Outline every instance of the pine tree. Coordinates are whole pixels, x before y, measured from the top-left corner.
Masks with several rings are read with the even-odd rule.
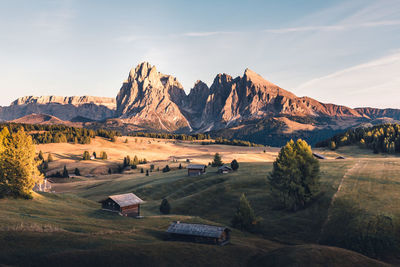
[[[106,152],[102,151],[100,154],[100,158],[103,160],[109,159],[108,158],[108,156]]]
[[[49,163],[54,161],[53,157],[51,153],[49,153],[48,156],[47,162]]]
[[[62,177],[65,178],[69,178],[69,174],[67,169],[65,164],[64,167]]]
[[[241,230],[252,230],[257,223],[257,218],[255,215],[254,211],[251,206],[245,195],[246,194],[242,194],[240,198],[239,204],[232,220],[232,226]]]
[[[74,172],[76,176],[81,176],[80,172],[81,171],[77,168],[76,167]]]
[[[164,214],[169,214],[171,209],[170,205],[167,199],[164,198],[161,203],[160,205],[160,209],[159,207],[161,213]]]
[[[239,165],[236,159],[235,159],[231,162],[231,166],[232,170],[236,171],[239,167]]]
[[[84,151],[82,159],[85,160],[90,160],[90,155],[88,151]]]
[[[165,172],[169,172],[170,170],[170,168],[167,164],[163,169],[162,171]]]
[[[36,182],[40,182],[43,178],[38,169],[39,162],[35,161],[36,153],[35,148],[31,136],[25,133],[24,129],[20,128],[16,133],[10,134],[8,129],[4,128],[0,134],[0,196],[12,196],[17,197],[32,198],[32,188]]]
[[[124,143],[128,143],[128,139],[126,138],[124,142]]]
[[[140,171],[142,173],[144,173],[144,169],[142,167]]]
[[[92,152],[94,153],[92,154],[95,159],[97,158],[97,156],[96,152]]]
[[[146,176],[149,176],[149,170],[146,170]]]
[[[219,167],[223,165],[223,163],[220,155],[218,154],[220,153],[216,153],[214,156],[214,159],[211,165],[213,166],[211,167]]]
[[[273,165],[273,169],[268,178],[273,192],[278,200],[289,210],[297,211],[299,208],[303,208],[316,195],[319,190],[319,162],[312,155],[311,147],[303,140],[299,139],[296,143],[292,140],[287,143],[281,150],[276,160]]]
[[[108,174],[111,175],[112,173],[112,171],[110,167],[108,170]]]
[[[45,160],[44,159],[42,151],[40,150],[38,155],[38,159],[41,161]]]
[[[180,163],[178,168],[181,169],[182,169],[182,164]]]

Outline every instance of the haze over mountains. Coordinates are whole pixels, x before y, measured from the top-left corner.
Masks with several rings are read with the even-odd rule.
[[[116,99],[100,97],[84,96],[85,97],[30,96],[17,99],[9,107],[0,107],[0,119],[10,121],[20,118],[33,113],[50,115],[65,121],[79,121],[83,122],[100,121],[102,126],[133,130],[163,131],[188,133],[193,132],[211,132],[231,138],[241,138],[264,143],[271,143],[267,140],[275,135],[294,136],[321,136],[321,131],[328,132],[344,129],[365,123],[374,123],[375,119],[388,118],[395,120],[400,120],[400,110],[394,109],[359,108],[354,109],[344,106],[323,103],[308,97],[298,97],[292,93],[268,81],[250,69],[246,69],[242,76],[234,78],[227,74],[218,74],[209,88],[203,81],[197,81],[188,95],[176,77],[158,72],[156,67],[144,61],[129,72],[128,78],[124,81]],[[31,115],[27,121],[33,120]]]

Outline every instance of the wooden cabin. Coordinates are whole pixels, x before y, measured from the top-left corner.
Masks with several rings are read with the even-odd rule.
[[[232,172],[233,170],[230,166],[224,165],[218,168],[218,173],[223,174]]]
[[[206,165],[200,164],[189,164],[187,167],[188,172],[188,176],[197,176],[201,175],[206,172]]]
[[[191,242],[211,244],[222,245],[229,243],[230,239],[230,229],[226,227],[222,227],[202,224],[196,224],[182,223],[178,221],[172,223],[167,230],[168,235],[170,240],[185,241]]]
[[[144,202],[144,201],[132,193],[128,193],[126,194],[114,195],[110,196],[106,199],[99,202],[102,204],[102,209],[109,211],[116,212],[120,214],[122,216],[139,217],[140,215],[140,204]]]
[[[311,154],[314,154],[312,155],[318,159],[322,159],[322,160],[326,159],[326,157],[320,154],[314,152]]]

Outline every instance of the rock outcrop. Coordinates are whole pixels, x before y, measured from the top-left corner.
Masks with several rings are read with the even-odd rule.
[[[134,69],[131,70],[127,79],[123,84],[116,98],[117,104],[117,116],[122,119],[127,123],[145,126],[149,128],[164,131],[190,131],[191,129],[189,122],[181,111],[180,107],[184,105],[186,99],[186,95],[182,86],[175,77],[163,74],[157,71],[156,67],[144,62],[139,65]]]

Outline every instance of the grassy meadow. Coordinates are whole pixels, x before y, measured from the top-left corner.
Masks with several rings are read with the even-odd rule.
[[[321,192],[309,206],[295,213],[276,208],[276,201],[271,195],[267,177],[279,149],[269,147],[265,153],[263,148],[254,148],[213,145],[205,146],[193,143],[141,138],[130,138],[127,144],[124,136],[115,143],[97,138],[89,145],[55,144],[38,145],[37,149],[46,153],[51,152],[56,160],[49,165],[54,172],[66,164],[69,170],[78,167],[82,174],[91,174],[95,177],[79,177],[52,184],[54,193],[38,193],[33,200],[0,199],[0,236],[4,242],[0,242],[0,263],[5,265],[30,266],[58,265],[63,266],[95,264],[101,266],[117,265],[154,266],[272,266],[292,265],[299,266],[383,266],[390,263],[398,265],[399,259],[392,253],[378,261],[349,250],[318,244],[332,233],[332,222],[342,219],[337,209],[345,201],[369,214],[384,215],[396,221],[400,215],[400,157],[374,155],[354,147],[345,147],[336,151],[318,150],[329,158],[321,161]],[[240,196],[245,193],[261,222],[253,234],[233,229],[231,244],[223,247],[199,244],[167,241],[165,231],[172,221],[196,222],[229,226]],[[105,169],[121,162],[125,155],[144,157],[151,161],[143,168],[148,169],[150,164],[158,164],[161,168],[166,164],[175,167],[180,163],[186,166],[186,158],[190,158],[192,162],[208,163],[216,151],[221,153],[223,161],[229,162],[235,157],[241,166],[237,172],[217,175],[216,168],[209,167],[206,174],[198,177],[188,177],[185,169],[174,169],[167,173],[155,171],[146,176],[137,170],[124,174],[106,175],[96,169]],[[141,206],[143,220],[123,217],[101,210],[99,201],[109,195],[132,192],[147,202]],[[109,156],[108,160],[81,161],[78,156],[85,150],[100,152],[105,150]],[[158,209],[162,198],[167,198],[172,206],[171,215],[161,215]],[[346,160],[334,160],[337,155],[344,155]]]

